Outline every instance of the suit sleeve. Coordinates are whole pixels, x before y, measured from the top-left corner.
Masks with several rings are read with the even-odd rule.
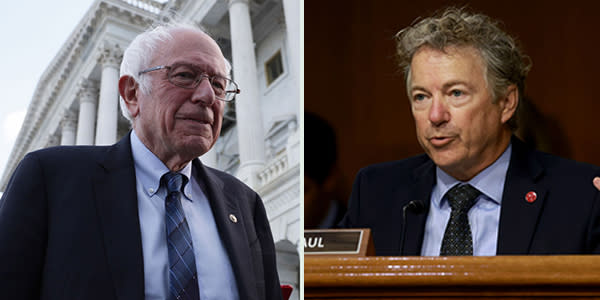
[[[0,299],[39,299],[47,236],[47,206],[43,171],[39,161],[34,155],[30,154],[24,158],[15,171],[0,202]]]
[[[276,258],[276,253],[274,245],[274,242],[270,227],[263,203],[259,196],[257,195],[254,218],[258,238],[260,242],[263,259],[264,276],[266,299],[271,300],[281,300],[282,296],[279,278],[277,271]]]

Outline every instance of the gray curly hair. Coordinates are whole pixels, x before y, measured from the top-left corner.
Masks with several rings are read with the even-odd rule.
[[[395,37],[397,42],[396,50],[400,67],[404,71],[407,88],[409,83],[411,74],[411,62],[415,53],[423,47],[428,47],[442,51],[453,46],[464,47],[471,46],[478,50],[485,64],[484,68],[486,76],[486,82],[494,101],[503,96],[509,85],[513,84],[517,86],[519,94],[519,104],[522,100],[524,95],[526,77],[531,67],[530,58],[523,54],[516,42],[513,38],[499,28],[499,23],[484,15],[466,12],[464,8],[451,7],[431,17],[423,19],[397,33]],[[514,130],[517,128],[516,112],[508,122],[509,126]]]

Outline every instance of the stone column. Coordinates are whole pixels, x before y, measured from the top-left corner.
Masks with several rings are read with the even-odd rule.
[[[301,47],[300,43],[301,39],[300,34],[300,1],[296,0],[283,0],[283,5],[286,25],[287,41],[287,52],[289,69],[291,77],[291,89],[288,94],[287,100],[291,102],[290,107],[294,108],[294,112],[299,120],[300,103],[299,99],[300,91],[299,93],[300,73],[300,51]]]
[[[68,109],[65,113],[61,122],[61,138],[60,145],[67,146],[75,144],[76,122],[76,117],[74,112]]]
[[[234,80],[240,85],[241,93],[236,98],[235,102],[240,160],[240,165],[237,176],[239,178],[251,187],[257,188],[259,183],[258,172],[263,168],[265,160],[264,131],[259,93],[259,86],[254,45],[248,0],[229,0],[229,13]]]
[[[115,143],[117,138],[117,128],[119,100],[118,86],[119,74],[119,65],[121,61],[123,52],[118,45],[106,43],[101,49],[101,54],[99,58],[99,62],[102,66],[102,70],[97,120],[95,142],[96,145],[109,145]]]
[[[83,79],[80,83],[80,89],[78,95],[80,105],[77,129],[76,144],[79,145],[94,145],[94,136],[96,120],[96,115],[98,99],[98,82],[90,79]]]
[[[59,142],[60,142],[58,137],[54,134],[53,134],[49,136],[46,143],[46,147],[52,147],[60,145]]]

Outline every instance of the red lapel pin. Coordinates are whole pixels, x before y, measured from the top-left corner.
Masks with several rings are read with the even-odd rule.
[[[527,202],[532,203],[537,199],[537,194],[533,191],[531,191],[526,194],[525,199]]]

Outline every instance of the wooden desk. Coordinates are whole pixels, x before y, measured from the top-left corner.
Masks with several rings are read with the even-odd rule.
[[[570,299],[591,298],[600,299],[600,256],[507,256],[485,257],[312,257],[306,256],[304,262],[305,269],[304,274],[305,299],[397,299],[403,297],[403,299],[435,298],[439,299],[492,298],[528,298],[547,299],[566,298]]]

